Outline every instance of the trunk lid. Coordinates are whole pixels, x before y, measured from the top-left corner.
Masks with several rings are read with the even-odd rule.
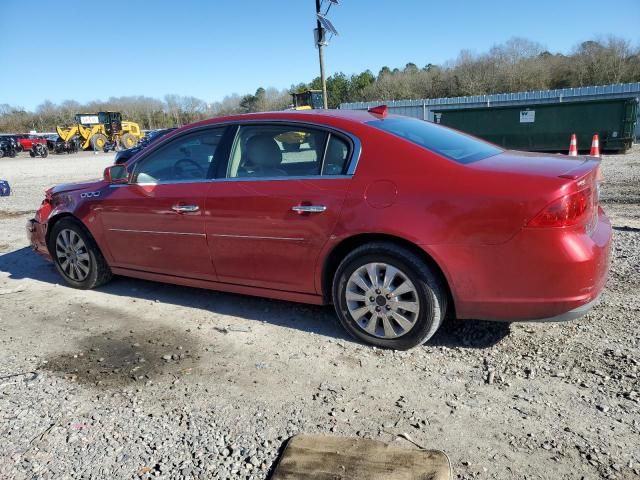
[[[498,173],[504,173],[521,174],[545,177],[558,177],[576,179],[594,169],[599,162],[596,158],[582,156],[574,157],[558,154],[545,154],[530,152],[511,151],[507,150],[500,154],[492,156],[468,165],[469,167],[485,171],[494,171]]]

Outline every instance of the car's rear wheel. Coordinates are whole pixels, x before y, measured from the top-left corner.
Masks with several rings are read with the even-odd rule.
[[[92,237],[79,222],[71,218],[64,218],[54,224],[51,234],[49,245],[49,249],[57,270],[70,286],[80,289],[91,289],[106,283],[111,279],[112,273],[103,256]]]
[[[447,307],[447,298],[444,287],[438,277],[421,258],[406,248],[390,243],[369,243],[356,249],[344,258],[336,271],[333,284],[333,300],[340,322],[351,335],[364,342],[380,347],[401,350],[406,350],[422,344],[433,336],[444,320]]]

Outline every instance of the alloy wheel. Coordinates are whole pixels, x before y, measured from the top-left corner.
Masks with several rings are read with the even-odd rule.
[[[347,308],[354,322],[364,331],[370,335],[385,339],[391,339],[400,337],[408,333],[414,326],[419,316],[420,310],[420,304],[417,289],[407,275],[399,269],[387,263],[368,263],[355,270],[348,279],[345,293]]]
[[[70,229],[62,229],[59,233],[56,239],[56,246],[55,248],[57,260],[64,273],[72,280],[80,282],[84,281],[90,273],[91,261],[86,245],[80,236],[74,231]]]

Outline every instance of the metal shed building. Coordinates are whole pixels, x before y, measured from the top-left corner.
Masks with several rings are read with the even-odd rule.
[[[384,100],[369,102],[342,103],[340,109],[365,109],[385,103],[388,106],[390,113],[409,116],[425,120],[434,121],[434,111],[442,111],[448,109],[476,108],[496,106],[530,106],[542,104],[596,100],[627,98],[634,98],[640,102],[640,83],[619,84],[536,91],[472,96],[444,98],[409,100]],[[636,142],[640,137],[640,109],[638,109],[638,119],[635,130]]]

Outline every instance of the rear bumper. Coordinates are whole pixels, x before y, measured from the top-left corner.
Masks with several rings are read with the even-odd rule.
[[[436,260],[442,259],[451,288],[458,318],[506,321],[560,321],[574,319],[587,313],[597,301],[605,286],[609,268],[612,231],[609,220],[600,208],[595,229],[588,234],[583,228],[563,229],[541,229],[525,228],[508,242],[499,245],[469,246],[463,245],[435,247]]]
[[[33,250],[48,259],[51,259],[46,243],[46,224],[40,224],[36,219],[31,219],[26,224],[27,237]]]
[[[598,304],[600,300],[600,295],[593,300],[581,306],[567,312],[550,317],[544,318],[533,319],[528,321],[535,322],[560,322],[573,320],[581,317],[587,314],[594,306]]]

